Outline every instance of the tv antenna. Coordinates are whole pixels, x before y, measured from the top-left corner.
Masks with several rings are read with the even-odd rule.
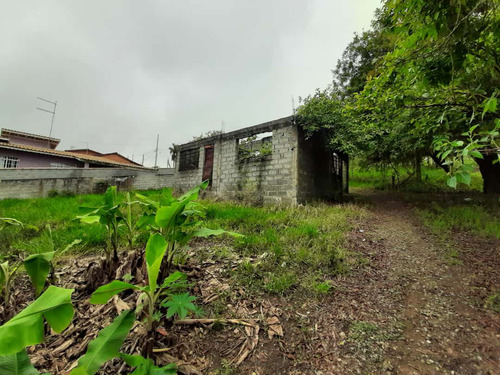
[[[38,99],[51,104],[54,106],[52,111],[49,111],[49,110],[37,107],[38,110],[44,111],[52,114],[51,126],[50,128],[48,144],[48,145],[50,149],[50,140],[53,128],[53,125],[56,111],[57,101],[53,102],[43,98],[39,97],[36,98]]]

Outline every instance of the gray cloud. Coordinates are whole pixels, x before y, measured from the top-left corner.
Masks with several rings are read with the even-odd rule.
[[[61,148],[88,147],[105,152],[118,151],[137,160],[145,153],[148,164],[152,165],[156,134],[160,134],[160,165],[166,165],[170,143],[182,143],[203,132],[220,128],[223,120],[227,131],[292,114],[291,97],[305,96],[318,87],[325,87],[331,79],[331,70],[354,32],[368,27],[379,0],[277,0],[237,1],[233,0],[135,1],[7,1],[0,2],[0,127],[48,135],[51,116],[34,108],[44,104],[36,100],[37,96],[59,101],[53,135],[62,139]]]

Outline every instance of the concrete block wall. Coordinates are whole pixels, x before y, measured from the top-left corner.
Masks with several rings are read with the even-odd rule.
[[[179,167],[180,163],[177,161],[175,169],[174,187],[182,191],[186,191],[197,185],[199,185],[202,181],[203,168],[205,155],[205,151],[204,146],[199,146],[199,159],[198,168],[196,169],[184,171],[179,171]]]
[[[176,169],[174,186],[186,190],[200,183],[202,179],[205,152],[204,147],[208,145],[214,145],[214,161],[211,187],[207,193],[223,198],[242,199],[257,203],[277,203],[296,204],[318,199],[336,199],[341,193],[332,174],[332,154],[328,147],[326,135],[318,134],[308,139],[302,130],[295,122],[293,117],[288,117],[212,137],[192,142],[179,146],[181,151],[200,147],[200,153],[198,169],[180,172]],[[238,155],[238,140],[269,132],[272,132],[272,155],[258,156],[240,159]]]
[[[273,130],[272,143],[272,154],[259,158],[238,159],[238,139],[221,140],[215,144],[215,148],[213,188],[218,196],[233,198],[242,198],[265,203],[296,203],[297,188],[296,177],[297,171],[296,167],[297,131],[296,126],[289,126]]]
[[[327,144],[327,136],[324,134],[315,134],[307,138],[300,127],[299,130],[298,157],[298,180],[297,199],[298,203],[305,203],[311,201],[320,199],[329,200],[340,200],[342,193],[342,188],[336,186],[336,182],[332,173],[332,154]]]
[[[27,198],[46,197],[51,190],[55,190],[59,192],[71,192],[77,194],[95,193],[100,186],[104,187],[108,184],[116,184],[122,190],[134,190],[157,189],[174,185],[174,170],[170,168],[155,170],[146,170],[119,168],[107,168],[85,169],[81,168],[55,169],[47,168],[43,169],[0,169],[0,199],[11,198]]]

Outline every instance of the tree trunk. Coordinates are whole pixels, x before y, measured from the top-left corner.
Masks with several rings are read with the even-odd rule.
[[[438,155],[434,153],[430,155],[430,156],[436,165],[440,167],[447,173],[451,170],[450,169],[448,165],[444,165],[442,161],[436,156]]]
[[[475,158],[476,163],[479,165],[480,172],[482,176],[483,180],[483,193],[488,194],[500,194],[500,162],[492,163],[496,160],[498,160],[498,156],[495,154],[486,154],[483,159],[479,159]]]
[[[421,158],[419,153],[417,153],[415,157],[415,173],[417,182],[421,182],[422,180],[422,174],[421,170],[422,158]]]

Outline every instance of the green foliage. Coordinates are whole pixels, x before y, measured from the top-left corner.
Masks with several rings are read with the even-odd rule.
[[[113,296],[118,294],[126,290],[133,289],[140,289],[140,287],[133,285],[129,283],[118,280],[114,280],[110,283],[102,286],[97,289],[91,296],[90,303],[95,304],[104,304],[108,302]]]
[[[132,201],[130,197],[130,193],[128,191],[125,196],[126,196],[126,200],[121,205],[125,212],[123,215],[123,223],[125,224],[128,243],[130,248],[132,247],[135,239],[137,238],[138,234],[137,232],[139,228],[138,224],[138,220],[133,214],[133,205],[141,203],[138,201]]]
[[[73,375],[82,374],[91,375],[95,374],[106,361],[119,356],[119,350],[128,334],[135,320],[135,315],[133,311],[124,311],[109,325],[100,331],[97,337],[89,343],[86,354],[79,359],[78,366],[70,373]]]
[[[35,254],[28,256],[24,261],[24,266],[30,278],[35,289],[35,299],[39,296],[44,289],[47,277],[52,267],[52,260],[54,256],[55,252],[46,252],[48,253]]]
[[[140,218],[141,225],[147,226],[152,230],[158,232],[165,240],[168,244],[166,248],[166,266],[167,270],[171,268],[174,257],[191,240],[196,237],[202,237],[217,236],[225,234],[235,237],[242,237],[238,234],[220,229],[215,230],[201,227],[205,215],[205,207],[199,203],[194,202],[198,197],[201,190],[206,189],[210,181],[206,180],[177,199],[172,196],[170,189],[164,189],[160,195],[158,201],[151,200],[151,199],[141,195],[136,195],[147,208],[142,220]]]
[[[148,277],[149,285],[149,292],[153,294],[158,286],[157,281],[160,271],[161,266],[168,244],[162,236],[158,234],[152,234],[146,246],[145,256],[147,268]]]
[[[479,166],[484,180],[484,192],[499,193],[500,185],[497,181],[500,170],[498,141],[499,125],[497,99],[500,93],[500,75],[498,69],[498,32],[500,28],[499,3],[493,0],[482,0],[437,2],[414,0],[387,0],[377,13],[371,30],[357,36],[347,48],[334,73],[333,86],[306,98],[298,112],[300,124],[309,132],[326,131],[333,149],[360,157],[379,166],[395,166],[419,164],[422,157],[430,156],[451,175],[447,185],[454,187],[460,182],[467,184],[470,180],[471,168],[462,164],[462,157],[471,156]]]
[[[166,366],[160,367],[155,366],[153,361],[151,359],[136,355],[131,355],[121,354],[121,356],[128,365],[135,368],[134,372],[130,375],[177,375],[177,364],[170,364]]]
[[[56,254],[56,252],[52,235],[52,230],[50,224],[47,224],[46,227],[48,235],[48,247],[52,251],[33,254],[28,256],[24,261],[24,266],[30,278],[35,289],[35,299],[39,296],[44,289],[49,273],[52,272],[52,284],[54,281],[54,266],[53,259]],[[74,246],[80,243],[82,240],[77,239],[60,251],[57,251],[57,255],[61,255],[70,250]]]
[[[237,374],[237,369],[232,363],[225,359],[221,359],[221,364],[219,368],[215,370],[214,375],[232,375]]]
[[[500,238],[500,218],[495,211],[480,205],[472,204],[458,204],[460,205],[440,204],[435,203],[430,208],[420,209],[417,211],[423,220],[424,224],[430,228],[434,234],[447,237],[450,236],[452,230],[466,231],[475,234],[488,237]]]
[[[449,166],[450,176],[447,181],[448,186],[456,189],[458,181],[470,186],[472,174],[475,169],[471,163],[464,162],[464,158],[475,160],[473,159],[484,161],[485,157],[480,150],[486,150],[492,146],[496,149],[500,149],[496,140],[500,133],[500,120],[495,120],[495,125],[493,129],[476,133],[476,129],[480,126],[478,124],[471,126],[469,130],[461,134],[467,140],[456,140],[450,141],[448,136],[436,136],[433,143],[434,147],[438,152],[437,157],[441,158],[444,162],[443,164]],[[500,160],[500,153],[498,153],[495,164]]]
[[[225,237],[213,241],[214,245],[206,251],[205,256],[216,258],[236,258],[239,265],[236,269],[227,271],[232,283],[245,287],[245,292],[259,294],[265,291],[270,291],[281,294],[296,291],[300,293],[308,293],[312,290],[311,281],[318,271],[322,271],[323,279],[344,272],[358,260],[345,249],[345,234],[357,221],[365,216],[366,212],[362,207],[352,205],[330,206],[321,204],[302,207],[253,207],[224,202],[220,203],[207,203],[207,216],[204,224],[211,227],[221,227],[246,235],[228,243]]]
[[[20,265],[9,266],[9,262],[7,261],[0,264],[0,293],[2,294],[5,311],[8,311],[10,299],[10,289],[12,280]]]
[[[328,281],[323,281],[315,284],[314,287],[314,291],[319,294],[328,294],[328,293],[332,287],[331,283]]]
[[[100,287],[92,294],[90,302],[100,304],[106,303],[111,298],[115,295],[123,291],[132,289],[141,291],[146,301],[147,323],[147,327],[148,331],[152,331],[154,322],[157,318],[158,314],[158,304],[163,295],[176,288],[178,282],[184,285],[184,279],[185,275],[180,272],[175,272],[167,277],[159,287],[158,282],[158,277],[160,273],[160,269],[167,245],[167,243],[160,234],[151,234],[150,238],[146,246],[145,257],[147,266],[148,278],[148,285],[141,287],[125,282],[119,280],[115,280],[110,283]],[[192,310],[192,304],[183,308]],[[173,314],[168,315],[167,317],[171,317]],[[183,312],[186,310],[179,310]]]
[[[0,222],[2,222],[8,225],[20,226],[23,227],[23,223],[18,220],[13,218],[0,218]],[[3,227],[0,227],[0,231],[2,228]]]
[[[354,164],[350,171],[349,182],[351,187],[372,188],[378,190],[389,190],[393,189],[392,182],[392,176],[395,175],[395,188],[400,191],[407,192],[423,193],[440,192],[452,192],[455,190],[447,187],[447,182],[449,175],[441,168],[434,166],[435,167],[422,166],[421,171],[422,178],[420,182],[415,179],[414,170],[410,168],[399,167],[394,169],[365,168],[359,165]],[[482,187],[482,179],[480,173],[476,169],[470,174],[471,180],[469,185],[465,185],[460,183],[457,186],[457,190],[464,191],[481,191]]]
[[[362,340],[364,341],[369,340],[375,340],[377,335],[379,331],[379,327],[375,324],[369,322],[359,321],[351,324],[349,328],[349,340]]]
[[[280,294],[285,292],[292,288],[296,284],[297,280],[296,275],[292,272],[282,272],[284,273],[277,274],[273,273],[269,274],[269,278],[265,284],[267,291],[274,293]]]
[[[136,286],[122,281],[116,280],[97,289],[91,297],[91,303],[105,303],[113,296],[127,289],[141,290],[145,301],[147,320],[147,330],[151,333],[155,321],[159,315],[158,304],[166,293],[168,301],[163,302],[163,306],[170,307],[167,311],[167,319],[176,314],[185,317],[188,311],[197,311],[192,302],[195,298],[186,293],[178,296],[172,293],[178,284],[185,285],[183,273],[177,272],[158,282],[165,256],[167,261],[167,270],[169,270],[175,251],[175,245],[183,245],[198,234],[205,237],[222,233],[204,229],[197,226],[201,222],[199,218],[205,214],[199,209],[201,206],[191,201],[197,200],[200,190],[207,187],[209,181],[205,181],[200,185],[192,189],[178,199],[172,197],[168,189],[156,202],[142,195],[137,195],[142,203],[146,205],[150,211],[145,213],[145,217],[150,218],[154,213],[154,222],[148,219],[147,223],[151,228],[156,229],[159,233],[152,233],[146,245],[145,255],[148,277],[148,285],[144,287]]]
[[[14,317],[0,327],[0,355],[7,355],[17,353],[28,346],[37,344],[42,342],[44,337],[44,321],[45,319],[53,330],[58,333],[64,330],[70,323],[73,317],[74,312],[71,300],[72,289],[66,289],[53,286],[49,286],[49,288],[36,300]]]
[[[487,297],[485,303],[485,307],[488,308],[489,308],[498,313],[500,313],[500,293],[495,293]]]
[[[168,307],[166,317],[170,318],[176,314],[181,318],[179,319],[184,319],[187,315],[190,310],[194,312],[198,310],[192,302],[197,298],[189,295],[191,294],[188,293],[177,295],[171,295],[169,300],[162,303],[162,306]]]
[[[408,130],[424,139],[449,139],[454,144],[455,152],[440,155],[443,160],[455,159],[453,165],[457,165],[456,155],[476,151],[485,156],[494,145],[490,138],[478,143],[470,139],[469,132],[477,128],[479,133],[491,131],[495,127],[496,117],[496,98],[500,81],[500,76],[496,70],[497,62],[496,42],[500,21],[498,17],[498,2],[485,0],[437,2],[405,1],[386,1],[383,12],[389,16],[391,27],[391,34],[394,38],[394,47],[377,65],[377,72],[364,88],[357,105],[369,112],[370,122],[386,121],[394,125],[407,121],[412,125]],[[462,170],[460,179],[466,181],[467,170]],[[454,186],[456,180],[450,180],[449,185]],[[482,170],[485,180],[489,176]]]
[[[108,233],[107,240],[107,253],[108,261],[111,257],[111,253],[113,253],[113,258],[118,260],[118,229],[120,222],[125,220],[123,215],[120,210],[120,206],[117,200],[117,190],[116,186],[110,186],[106,191],[104,195],[104,205],[96,208],[83,207],[88,210],[91,209],[91,211],[81,216],[76,217],[83,223],[90,224],[99,223],[105,227]]]
[[[24,227],[7,225],[0,232],[0,251],[6,251],[14,249],[29,249],[31,253],[39,253],[62,249],[68,244],[73,242],[75,238],[81,239],[81,244],[74,247],[79,250],[92,249],[105,245],[106,229],[102,226],[94,225],[90,226],[82,225],[76,221],[72,221],[79,213],[79,205],[98,205],[103,195],[82,195],[84,196],[28,199],[10,199],[0,200],[0,213],[6,216],[14,216],[17,220],[27,223]],[[36,227],[44,228],[49,223],[51,227],[51,237],[47,230],[37,230]]]
[[[19,352],[13,354],[0,356],[0,373],[8,375],[39,375],[39,373],[34,367],[31,363],[25,348]]]
[[[267,156],[272,155],[273,147],[272,141],[267,141],[268,138],[264,138],[259,140],[258,141],[257,136],[252,136],[245,139],[240,139],[238,145],[238,161],[244,161],[248,159],[253,160],[261,160]]]

